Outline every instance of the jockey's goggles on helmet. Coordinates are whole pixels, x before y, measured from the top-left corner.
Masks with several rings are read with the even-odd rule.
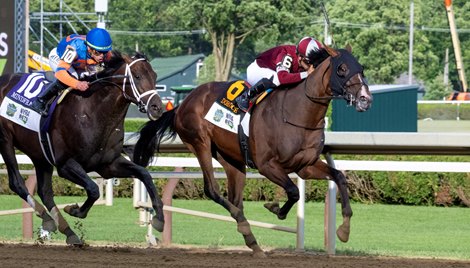
[[[107,51],[98,51],[94,49],[91,49],[91,54],[94,56],[99,56],[103,55],[107,53]]]

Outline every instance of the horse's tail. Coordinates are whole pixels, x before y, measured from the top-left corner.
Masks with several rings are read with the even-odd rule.
[[[149,121],[141,128],[139,132],[140,136],[135,146],[133,156],[133,161],[137,164],[143,166],[148,166],[151,160],[153,159],[155,151],[159,151],[160,146],[161,142],[172,139],[175,139],[177,132],[173,129],[177,107],[169,111],[163,113],[159,119],[155,121]]]

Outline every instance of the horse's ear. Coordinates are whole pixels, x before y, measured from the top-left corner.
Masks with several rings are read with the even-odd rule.
[[[350,44],[348,43],[345,48],[349,53],[352,53],[352,48]]]
[[[334,57],[338,55],[338,53],[334,48],[327,46],[329,45],[324,45],[325,50],[326,50],[329,55]]]

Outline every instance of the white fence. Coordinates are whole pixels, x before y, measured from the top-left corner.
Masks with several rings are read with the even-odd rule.
[[[341,170],[400,171],[427,172],[470,172],[470,163],[450,162],[416,162],[394,161],[373,161],[333,160],[333,154],[368,154],[372,155],[385,154],[439,155],[470,155],[470,134],[454,133],[374,133],[352,132],[327,132],[326,137],[324,153],[327,163]],[[336,226],[336,185],[330,181],[325,206],[325,248],[329,254],[335,254],[336,238],[335,232]],[[276,230],[295,232],[297,236],[297,249],[304,249],[304,199],[300,199],[298,204],[297,219],[297,227],[278,226],[273,224],[266,223],[250,222],[254,225],[262,226]],[[215,218],[219,220],[233,220],[228,217],[191,211],[166,205],[164,209],[166,210],[165,220],[170,226],[165,225],[165,230],[170,232],[169,239],[171,240],[171,216],[171,212],[183,213],[198,216]],[[159,157],[151,166],[190,167],[198,167],[196,158],[175,158]],[[153,178],[169,178],[171,182],[178,178],[188,178],[201,177],[200,172],[152,172]],[[145,191],[136,182],[134,192],[134,205],[143,209],[148,208]],[[187,152],[187,148],[178,141],[161,145],[161,151],[168,152]],[[303,180],[299,179],[298,184],[302,198],[304,198]],[[126,145],[131,146],[136,141],[126,139]],[[259,173],[248,174],[248,177],[259,178]],[[168,234],[163,233],[163,241],[168,243]],[[107,192],[112,193],[111,183],[107,185]],[[224,178],[223,173],[216,173],[216,178]],[[148,221],[148,216],[141,216],[141,221]],[[24,156],[18,156],[25,164]],[[148,236],[152,238],[151,229],[149,229]],[[214,166],[221,167],[218,163],[214,161]],[[109,199],[113,195],[106,194]],[[163,201],[168,197],[163,196]]]

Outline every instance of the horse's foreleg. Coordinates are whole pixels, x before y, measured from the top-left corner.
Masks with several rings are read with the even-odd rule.
[[[81,207],[76,204],[69,206],[64,207],[64,211],[72,216],[80,218],[86,218],[87,214],[93,205],[100,197],[99,188],[95,182],[89,177],[87,173],[82,167],[79,163],[72,159],[69,159],[65,164],[57,167],[58,175],[82,187],[86,190],[87,194],[87,198]]]
[[[299,193],[299,189],[292,181],[286,173],[275,163],[271,162],[259,168],[260,173],[267,177],[270,180],[284,189],[288,198],[284,205],[280,207],[278,202],[271,202],[264,205],[268,210],[277,215],[278,219],[284,220],[293,206],[300,198]]]
[[[342,242],[346,242],[349,240],[350,230],[350,220],[353,214],[349,199],[347,183],[346,179],[342,172],[332,168],[333,179],[337,186],[341,197],[342,214],[343,218],[343,222],[338,228],[336,233],[338,237]]]
[[[150,199],[152,203],[152,206],[155,212],[155,216],[153,216],[151,223],[154,229],[163,233],[164,225],[163,203],[158,193],[154,184],[151,176],[145,168],[135,165],[136,177],[140,179],[143,183],[149,195]]]
[[[343,222],[338,228],[336,233],[338,237],[342,242],[346,242],[349,240],[350,228],[350,220],[353,214],[351,209],[347,187],[347,182],[345,176],[339,171],[331,167],[322,161],[318,159],[313,166],[306,167],[298,172],[297,173],[301,178],[306,179],[324,179],[333,180],[336,184],[338,188],[341,199]]]
[[[142,181],[150,197],[155,214],[155,215],[152,219],[151,225],[158,231],[162,233],[164,225],[163,203],[160,197],[154,184],[151,176],[148,171],[144,168],[120,156],[107,167],[96,171],[101,175],[108,178],[111,177],[119,177],[124,178],[135,177]]]

